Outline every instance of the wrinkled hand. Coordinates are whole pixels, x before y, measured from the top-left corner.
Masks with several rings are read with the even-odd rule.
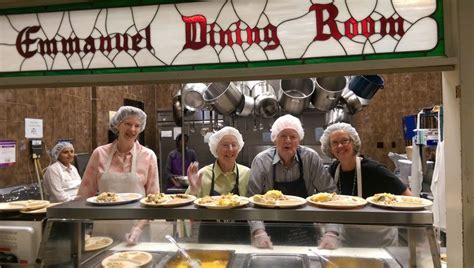
[[[139,227],[135,226],[131,228],[130,232],[125,234],[125,241],[127,244],[128,245],[136,245],[142,232],[142,229]]]
[[[192,162],[188,168],[187,170],[187,174],[189,183],[190,189],[192,193],[196,193],[199,192],[201,185],[201,178],[198,174],[199,168],[199,163],[197,162]]]
[[[254,246],[258,248],[267,248],[272,249],[273,247],[273,245],[271,241],[271,237],[263,230],[259,231],[254,232],[257,233],[253,235],[252,244]]]
[[[338,235],[332,232],[326,232],[322,237],[320,241],[319,248],[324,249],[334,249],[338,248],[339,242]]]

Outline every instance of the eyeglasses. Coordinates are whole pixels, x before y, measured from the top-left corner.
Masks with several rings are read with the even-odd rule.
[[[340,145],[349,145],[347,144],[351,143],[351,139],[342,139],[338,141],[332,141],[331,143],[331,147],[334,148],[338,147]]]

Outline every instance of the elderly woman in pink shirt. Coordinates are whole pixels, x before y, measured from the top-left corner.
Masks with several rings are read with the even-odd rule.
[[[129,106],[122,106],[112,118],[110,124],[109,129],[119,136],[113,143],[104,145],[99,147],[94,150],[88,163],[77,195],[83,198],[91,197],[103,192],[108,192],[123,193],[127,192],[139,193],[144,196],[148,194],[159,192],[159,179],[157,161],[157,157],[153,151],[141,145],[137,140],[138,135],[144,130],[146,123],[146,114],[141,110],[137,108]],[[108,222],[106,227],[98,223],[94,227],[94,232],[106,232],[112,228],[115,235],[120,232],[126,233],[125,237],[127,244],[136,244],[142,231],[150,229],[146,220],[140,220],[134,224],[127,234],[130,224],[125,230],[123,225],[111,228],[111,222]],[[106,228],[97,228],[102,226]]]

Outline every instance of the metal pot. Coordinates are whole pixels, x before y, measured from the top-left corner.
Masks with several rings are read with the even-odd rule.
[[[189,110],[185,107],[182,107],[182,103],[181,99],[182,99],[181,91],[178,91],[176,95],[173,98],[172,107],[173,113],[173,117],[175,122],[177,126],[182,126],[183,116],[184,115],[185,116],[190,115],[194,113],[194,111]]]
[[[360,76],[353,76],[349,83],[349,88],[358,96],[364,99],[371,99],[375,94],[378,90],[384,87],[384,81],[382,77],[378,75],[364,75]]]
[[[281,94],[280,92],[279,102],[282,108],[288,112],[292,114],[300,114],[309,106],[310,98],[314,92],[314,81],[311,79],[284,79],[280,81]]]
[[[251,90],[245,82],[240,82],[240,89],[243,95],[243,98],[239,106],[235,111],[236,115],[241,116],[247,116],[252,114],[254,110],[254,103],[255,103],[254,99],[251,95]]]
[[[255,114],[266,118],[270,118],[276,115],[279,111],[279,104],[275,94],[274,88],[269,84],[265,81],[258,81],[257,83],[253,84],[252,89],[252,95],[255,99]]]
[[[351,123],[351,115],[348,110],[346,105],[337,105],[337,106],[326,113],[325,118],[325,127],[329,126],[330,125],[339,122]]]
[[[332,109],[337,105],[340,98],[343,90],[347,84],[345,76],[335,76],[333,77],[319,77],[315,79],[315,88],[316,88],[311,100],[315,108],[321,111],[328,111]]]
[[[345,103],[347,107],[349,112],[352,114],[354,114],[362,110],[363,106],[358,96],[352,91],[348,88],[347,87],[343,90],[342,95],[342,99],[344,104]]]
[[[224,115],[229,115],[235,111],[240,104],[242,100],[243,96],[242,92],[231,82],[212,82],[208,87],[204,95],[204,100],[209,103],[213,104],[214,108],[220,113]]]
[[[182,92],[184,104],[189,110],[193,110],[204,109],[208,105],[206,101],[204,99],[204,95],[207,88],[207,85],[203,83],[188,83],[183,87]]]

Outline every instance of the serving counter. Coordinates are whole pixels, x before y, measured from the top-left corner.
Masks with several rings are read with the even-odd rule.
[[[118,241],[103,250],[91,253],[84,251],[84,237],[88,223],[98,220],[103,220],[114,222],[121,220],[140,219],[161,220],[151,222],[162,227],[170,226],[173,234],[177,237],[176,228],[176,220],[189,219],[194,224],[198,224],[202,220],[232,220],[237,221],[258,220],[267,221],[277,225],[284,222],[296,225],[306,225],[310,224],[321,225],[331,223],[344,225],[358,225],[362,226],[375,225],[397,227],[402,241],[398,247],[388,248],[366,247],[375,255],[384,252],[390,257],[384,258],[391,264],[384,267],[440,267],[439,249],[435,237],[432,212],[428,210],[406,211],[398,211],[379,208],[369,205],[356,209],[345,210],[320,208],[307,204],[301,207],[288,209],[274,208],[261,208],[250,205],[241,208],[227,209],[210,209],[197,207],[194,204],[171,208],[153,207],[144,207],[138,202],[112,206],[101,206],[88,204],[85,200],[76,200],[47,209],[47,215],[48,219],[44,233],[44,238],[41,245],[38,263],[46,267],[52,267],[58,264],[58,260],[50,258],[51,251],[61,245],[63,252],[60,265],[75,267],[82,266],[86,267],[97,265],[97,260],[116,251],[133,250],[145,250],[154,254],[152,263],[150,267],[161,267],[166,256],[174,255],[175,248],[170,250],[162,235],[151,237],[150,242],[131,247],[126,247]],[[316,244],[312,247],[293,247],[285,245],[276,246],[273,251],[268,249],[264,250],[255,248],[250,245],[237,245],[227,244],[216,246],[221,249],[229,248],[233,250],[240,248],[230,267],[244,267],[245,261],[236,261],[244,255],[246,259],[251,253],[275,253],[302,254],[306,256],[311,256],[310,260],[322,260],[310,252],[308,248],[321,252],[328,256],[341,253],[346,254],[357,252],[365,249],[355,248],[341,248],[331,251],[318,249]],[[217,245],[207,244],[198,244],[196,240],[188,244],[190,248],[212,248]]]

